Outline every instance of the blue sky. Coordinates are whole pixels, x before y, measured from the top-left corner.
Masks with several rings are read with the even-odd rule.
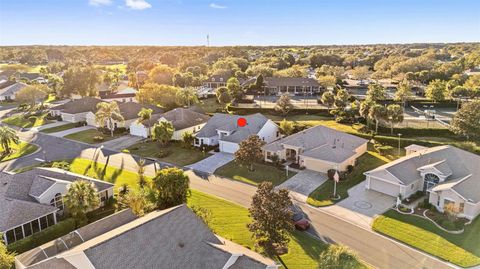
[[[480,1],[476,0],[296,0],[217,0],[213,1],[197,0],[0,0],[0,45],[60,44],[71,45],[206,45],[206,34],[210,35],[211,45],[288,45],[335,44],[402,43],[427,42],[463,42],[480,41]]]

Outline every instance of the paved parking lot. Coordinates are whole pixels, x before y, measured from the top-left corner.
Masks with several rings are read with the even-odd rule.
[[[234,156],[235,155],[226,153],[218,152],[213,155],[198,162],[187,166],[186,167],[196,171],[212,174],[219,168],[224,165],[234,160]]]

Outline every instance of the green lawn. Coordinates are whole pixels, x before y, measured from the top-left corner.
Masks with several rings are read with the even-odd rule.
[[[11,154],[4,156],[4,149],[0,144],[0,162],[2,162],[18,158],[32,153],[36,151],[39,148],[35,145],[31,144],[21,141],[18,145],[14,144],[13,143],[12,148],[13,152]]]
[[[262,164],[258,163],[254,164],[254,171],[249,171],[248,166],[242,166],[238,164],[234,161],[233,161],[216,170],[215,174],[221,176],[230,178],[247,183],[251,184],[256,185],[264,181],[271,181],[274,185],[278,185],[297,173],[290,171],[287,178],[286,172],[270,165]]]
[[[391,210],[376,218],[372,226],[375,231],[384,234],[428,253],[463,267],[471,267],[480,264],[480,216],[470,225],[465,228],[465,232],[459,235],[447,233],[439,229],[429,221],[421,218],[409,215],[403,215],[395,211]]]
[[[124,170],[126,169],[119,169],[114,167],[99,163],[93,162],[91,160],[78,158],[71,161],[70,170],[71,172],[80,174],[92,177],[97,179],[101,179],[115,184],[115,191],[124,184],[126,184],[131,188],[136,188],[137,184],[138,176],[135,172]]]
[[[186,148],[182,147],[181,143],[170,143],[166,146],[159,147],[158,142],[150,142],[141,142],[133,145],[128,148],[129,152],[143,157],[147,157],[156,158],[162,161],[182,166],[188,165],[199,161],[211,155],[205,153],[196,148]],[[160,158],[156,157],[160,150],[169,152],[169,155],[165,157]]]
[[[70,139],[90,144],[96,144],[115,139],[123,135],[121,134],[116,134],[112,137],[108,134],[104,134],[101,132],[95,129],[90,129],[68,135],[63,138],[65,138]],[[105,139],[102,141],[95,141],[94,138],[96,136],[101,136]]]
[[[367,151],[365,154],[358,158],[357,164],[354,168],[353,172],[347,176],[347,180],[337,183],[337,194],[339,194],[341,198],[335,201],[331,199],[333,193],[334,185],[333,181],[328,180],[320,186],[308,196],[307,202],[311,205],[319,207],[322,206],[328,206],[348,197],[348,189],[356,185],[366,179],[363,173],[386,163],[389,161],[386,157],[382,156],[375,152]]]
[[[209,98],[200,100],[199,99],[199,103],[197,105],[202,108],[205,112],[206,113],[214,113],[218,110],[216,109],[221,109],[221,107],[219,103],[218,105],[216,98]]]
[[[66,124],[58,126],[45,129],[41,130],[41,132],[46,133],[53,133],[62,131],[70,129],[77,127],[78,127],[78,123],[69,123],[67,124]]]
[[[34,122],[30,121],[28,116],[26,119],[23,115],[18,115],[7,118],[1,121],[3,122],[3,123],[16,126],[18,127],[27,128],[36,127],[47,124],[53,122],[51,121],[46,119],[47,114],[49,113],[44,113],[36,117],[36,121]]]
[[[250,222],[249,214],[247,209],[239,205],[230,202],[198,191],[192,190],[192,194],[187,201],[189,206],[196,206],[208,209],[211,213],[211,217],[209,225],[215,233],[234,242],[254,250],[254,240],[246,225]],[[292,233],[288,253],[281,256],[282,260],[289,269],[318,268],[318,258],[322,251],[326,249],[326,245],[302,232],[296,231]]]

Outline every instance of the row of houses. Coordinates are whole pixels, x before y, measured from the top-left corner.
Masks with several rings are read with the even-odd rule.
[[[422,192],[426,194],[430,203],[443,213],[445,206],[451,205],[458,210],[458,215],[472,220],[480,214],[480,156],[451,146],[443,146],[428,148],[416,145],[412,145],[406,148],[407,152],[406,156],[365,173],[366,180],[365,188],[403,199],[409,197],[417,192]],[[345,172],[351,166],[355,166],[359,157],[367,151],[368,140],[323,126],[316,126],[289,136],[281,137],[277,124],[260,114],[249,115],[244,117],[248,124],[243,127],[237,125],[237,121],[240,116],[235,115],[215,114],[196,135],[195,146],[209,146],[218,145],[221,152],[234,153],[238,150],[240,142],[252,135],[256,135],[266,143],[262,148],[265,162],[281,161],[286,165],[292,165],[314,171],[325,173],[332,169]]]
[[[130,102],[118,103],[119,110],[124,119],[124,122],[113,122],[113,126],[109,126],[108,122],[102,125],[96,121],[95,112],[96,114],[98,104],[106,101],[97,98],[89,97],[85,97],[80,99],[75,100],[59,105],[51,107],[49,112],[53,116],[57,116],[61,117],[62,121],[74,123],[83,122],[89,126],[100,127],[106,127],[109,129],[124,128],[128,129],[131,135],[138,136],[146,138],[150,136],[149,132],[149,128],[155,124],[164,121],[171,122],[175,130],[172,139],[181,141],[183,133],[188,132],[194,133],[200,130],[210,117],[206,115],[197,107],[185,108],[177,108],[164,113],[163,109],[152,105],[145,105],[134,102]],[[143,108],[152,109],[152,115],[150,120],[142,123],[138,121],[139,117],[138,114]]]
[[[285,94],[295,95],[316,94],[320,92],[320,84],[316,80],[312,78],[290,77],[265,77],[263,81],[264,85],[263,89],[267,95],[278,95]],[[214,89],[225,86],[229,77],[225,76],[216,75],[211,77],[202,85],[205,87]],[[246,80],[239,79],[240,83],[243,87],[247,87],[255,83],[256,78],[251,78]]]

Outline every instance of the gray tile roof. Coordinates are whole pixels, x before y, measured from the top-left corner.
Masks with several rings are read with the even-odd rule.
[[[216,113],[196,135],[198,137],[212,137],[217,135],[217,130],[222,130],[232,132],[231,135],[223,137],[221,140],[231,142],[238,143],[242,141],[251,135],[257,134],[261,130],[268,120],[269,119],[259,113],[255,114],[244,116]],[[237,120],[242,117],[247,120],[247,125],[243,127],[237,126]]]
[[[19,200],[11,198],[7,194],[11,184],[14,180],[14,176],[1,172],[0,173],[0,232],[4,232],[10,229],[45,215],[56,212],[57,208],[47,205],[40,204],[29,200]]]
[[[117,268],[199,268],[222,268],[232,256],[242,249],[243,256],[238,259],[233,268],[242,269],[264,269],[269,265],[274,265],[273,261],[262,257],[242,247],[232,248],[225,244],[185,205],[176,207],[161,211],[156,211],[85,242],[56,256],[57,258],[66,257],[72,253],[83,251],[89,261],[96,269]]]
[[[301,155],[322,160],[338,163],[342,162],[347,159],[356,154],[355,150],[362,145],[368,142],[368,140],[336,130],[323,126],[316,126],[286,137],[266,145],[262,148],[265,150],[274,152],[282,149],[286,146],[301,148],[304,151],[299,154]]]
[[[16,83],[9,86],[0,89],[0,96],[9,96],[14,95],[19,91],[29,85],[25,84],[26,83]]]
[[[365,174],[377,177],[394,182],[400,182],[406,186],[422,178],[418,169],[433,164],[434,168],[447,175],[450,174],[445,181],[437,186],[445,184],[459,194],[466,199],[476,203],[480,203],[480,156],[460,149],[452,146],[439,146],[426,149],[406,156],[367,172]],[[385,177],[386,173],[390,175]]]

